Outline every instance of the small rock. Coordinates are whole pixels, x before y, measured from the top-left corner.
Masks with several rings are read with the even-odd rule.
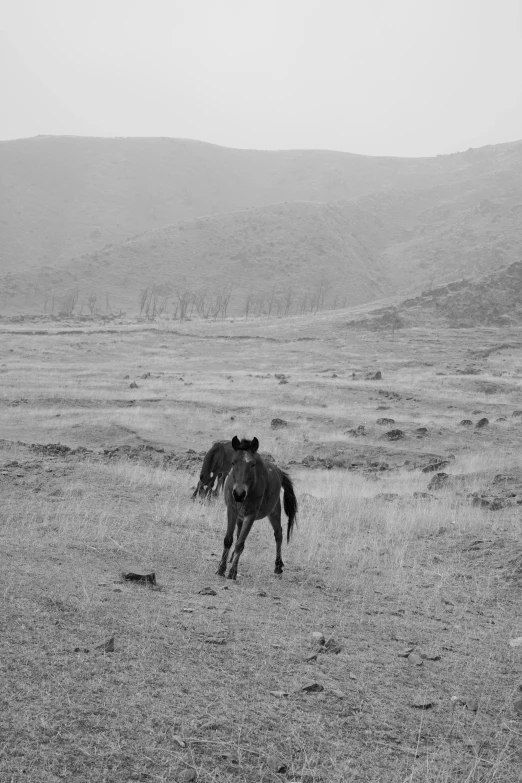
[[[522,410],[514,410],[512,414],[513,417],[522,417]]]
[[[368,380],[382,380],[382,373],[381,371],[377,371],[372,373],[367,373],[365,377],[367,381]]]
[[[123,379],[126,380],[130,378],[130,377],[129,375],[125,375]]]
[[[106,653],[113,652],[114,652],[115,648],[114,641],[115,641],[115,637],[114,636],[107,640],[106,642],[96,646],[95,649],[99,649]]]
[[[190,769],[186,769],[177,774],[177,780],[180,783],[190,783],[196,779],[196,774],[195,770]]]
[[[512,647],[518,647],[522,646],[522,637],[516,637],[518,638],[513,638],[509,640],[509,645]]]
[[[415,653],[411,653],[408,657],[408,662],[413,665],[419,666],[423,666],[423,661],[421,657],[417,654]]]
[[[467,419],[464,419],[460,421],[460,426],[472,426],[473,422],[471,420]]]
[[[485,417],[481,419],[476,423],[475,428],[482,428],[488,425],[489,425],[489,420]]]
[[[288,766],[277,756],[272,755],[267,758],[267,764],[271,770],[277,773],[283,774],[287,772]]]
[[[276,690],[274,691],[270,691],[270,694],[277,698],[284,698],[289,696],[289,693],[285,691],[281,690]]]
[[[151,377],[151,373],[149,371],[141,376],[142,379],[146,379]]]
[[[309,662],[316,661],[318,656],[318,653],[316,652],[307,656],[304,660],[305,662]]]
[[[471,697],[466,699],[466,707],[469,711],[476,712],[478,711],[479,704],[477,699],[473,697]]]
[[[476,496],[472,498],[472,506],[474,507],[489,508],[491,504],[490,501],[484,498],[477,496]]]
[[[346,698],[346,694],[340,690],[336,689],[330,689],[330,692],[336,697],[341,699]]]
[[[449,475],[443,472],[439,472],[433,477],[428,485],[427,490],[434,489],[439,489],[445,485],[449,477]]]
[[[395,420],[391,418],[381,417],[383,418],[380,418],[375,422],[379,425],[391,425],[395,424]]]
[[[148,574],[139,574],[132,572],[122,573],[123,580],[128,581],[136,582],[140,584],[149,584],[155,586],[156,584],[156,580],[155,571]]]
[[[416,431],[417,435],[422,436],[427,434],[428,432],[427,428],[425,427],[420,427],[415,430],[415,433]]]
[[[421,697],[410,704],[412,707],[418,709],[425,709],[423,710],[429,709],[433,706],[434,702],[427,698]]]
[[[423,473],[428,473],[436,471],[440,471],[442,469],[446,467],[450,464],[449,460],[445,460],[435,460],[424,467],[422,470]]]
[[[311,634],[312,643],[313,642],[320,645],[324,645],[325,641],[325,638],[323,633],[322,632],[318,632],[316,631]]]
[[[274,429],[282,428],[288,426],[288,422],[280,418],[275,418],[271,420],[271,427]]]
[[[206,644],[219,645],[225,645],[226,643],[226,639],[221,637],[208,637],[204,640]]]
[[[522,714],[522,700],[518,700],[516,701],[515,701],[513,706],[515,711],[519,714]]]
[[[341,645],[333,638],[329,638],[324,645],[324,651],[327,653],[339,654],[342,649]]]
[[[395,441],[404,438],[404,432],[399,429],[394,429],[385,433],[385,437],[389,440]]]
[[[300,688],[301,691],[307,693],[315,693],[320,692],[324,690],[324,686],[319,683],[315,682],[311,682],[306,684]]]
[[[216,590],[210,587],[206,587],[197,592],[199,593],[197,594],[204,595],[216,596],[217,594]]]
[[[398,653],[398,657],[401,657],[408,658],[409,655],[413,652],[414,648],[415,647],[409,647],[404,650]]]
[[[133,389],[137,389],[138,387],[138,385],[134,381],[130,384],[129,388]]]

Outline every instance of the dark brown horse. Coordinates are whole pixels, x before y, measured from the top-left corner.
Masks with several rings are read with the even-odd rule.
[[[197,486],[192,496],[192,500],[198,497],[203,500],[207,499],[212,494],[216,498],[223,486],[226,477],[232,466],[232,460],[235,452],[230,441],[219,441],[214,443],[204,458]],[[217,478],[217,485],[213,493],[214,484]]]
[[[254,522],[267,516],[273,528],[276,546],[275,574],[281,574],[284,566],[281,554],[282,538],[280,493],[283,488],[283,502],[285,513],[288,517],[287,532],[287,542],[289,542],[296,519],[298,505],[291,479],[285,472],[272,463],[264,460],[257,452],[259,443],[256,437],[251,441],[235,438],[231,441],[234,452],[231,469],[226,480],[224,492],[227,507],[228,521],[222,557],[217,572],[218,576],[225,574],[228,557],[233,541],[234,530],[237,526],[236,544],[231,560],[228,578],[236,580],[239,559],[244,547],[246,539]]]

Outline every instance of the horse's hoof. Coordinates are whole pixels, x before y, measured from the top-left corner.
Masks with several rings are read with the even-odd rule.
[[[231,579],[235,581],[237,580],[237,572],[229,572],[228,576],[226,577],[229,579]]]
[[[225,574],[225,568],[221,568],[221,567],[216,571],[216,575],[220,576],[224,576]]]

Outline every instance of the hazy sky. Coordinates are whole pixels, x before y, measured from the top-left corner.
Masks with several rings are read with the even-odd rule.
[[[0,140],[44,133],[116,136],[168,136],[193,138],[228,146],[259,149],[322,148],[378,155],[431,155],[522,138],[522,0],[0,0]]]

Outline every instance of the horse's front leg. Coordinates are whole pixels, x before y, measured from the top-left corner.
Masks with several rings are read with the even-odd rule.
[[[237,577],[238,564],[240,556],[243,551],[247,537],[255,520],[256,512],[249,514],[244,517],[242,526],[237,538],[233,556],[232,559],[231,564],[227,578],[235,580]]]
[[[219,495],[221,490],[222,490],[225,478],[226,477],[222,474],[218,474],[216,488],[213,492],[212,494],[215,500]]]
[[[234,530],[236,525],[237,517],[235,508],[227,507],[227,531],[224,540],[224,547],[222,556],[216,573],[221,576],[225,574],[228,557],[229,552],[232,546]]]

